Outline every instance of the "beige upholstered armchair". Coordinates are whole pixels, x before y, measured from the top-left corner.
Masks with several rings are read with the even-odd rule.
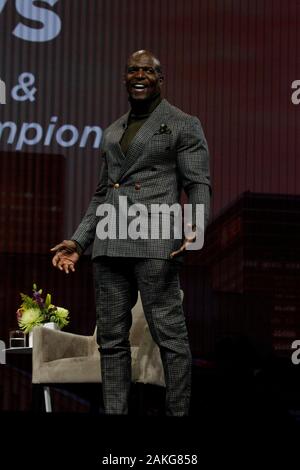
[[[70,383],[98,383],[102,381],[101,377],[100,356],[96,339],[96,329],[93,336],[84,336],[41,327],[36,327],[33,331],[33,365],[32,384],[43,384],[46,412],[52,411],[49,385],[53,384]],[[132,312],[133,320],[130,332],[130,338],[132,362],[132,381],[161,386],[165,385],[163,369],[158,346],[153,342],[144,314],[140,296]]]

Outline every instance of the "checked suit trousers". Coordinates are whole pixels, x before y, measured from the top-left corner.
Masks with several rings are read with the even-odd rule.
[[[137,258],[108,257],[102,256],[93,260],[96,303],[98,344],[101,355],[102,381],[105,412],[109,414],[127,414],[129,393],[131,384],[131,362],[129,338],[129,332],[132,321],[131,309],[136,302],[139,289],[144,311],[153,339],[159,346],[164,370],[166,386],[166,415],[179,416],[187,415],[189,410],[191,383],[191,355],[180,293],[179,274],[180,263],[173,260]]]

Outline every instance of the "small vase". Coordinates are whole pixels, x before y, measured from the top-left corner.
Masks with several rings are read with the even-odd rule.
[[[59,329],[58,324],[54,322],[48,322],[41,325],[42,326],[46,328],[57,330]],[[29,339],[28,346],[32,348],[33,346],[33,330],[29,332]]]
[[[58,323],[52,322],[46,322],[48,323],[44,323],[43,326],[44,327],[46,328],[58,330],[59,328],[57,324]]]

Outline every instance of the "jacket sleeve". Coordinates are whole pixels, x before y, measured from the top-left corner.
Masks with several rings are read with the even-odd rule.
[[[74,240],[78,246],[79,244],[79,252],[81,253],[85,251],[88,247],[94,240],[96,231],[96,227],[98,220],[96,213],[97,208],[105,199],[108,186],[108,171],[107,166],[106,155],[104,154],[102,155],[103,161],[101,168],[99,182],[97,186],[96,190],[91,200],[87,210],[82,220],[74,233],[70,239]]]
[[[208,147],[201,124],[198,118],[194,117],[190,117],[186,123],[180,134],[177,146],[177,166],[181,180],[182,185],[188,198],[188,202],[192,207],[192,224],[196,224],[196,204],[204,204],[204,230],[206,227],[209,219],[211,191],[209,160],[209,152]]]

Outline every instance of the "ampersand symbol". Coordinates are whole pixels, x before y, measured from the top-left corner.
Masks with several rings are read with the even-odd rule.
[[[34,75],[30,73],[25,72],[21,74],[20,74],[18,78],[18,82],[19,84],[15,86],[12,90],[12,96],[14,100],[19,101],[27,101],[25,100],[35,101],[35,100],[34,96],[37,90],[38,89],[34,87],[30,89],[29,87],[30,87],[34,84],[35,80],[35,79]]]

